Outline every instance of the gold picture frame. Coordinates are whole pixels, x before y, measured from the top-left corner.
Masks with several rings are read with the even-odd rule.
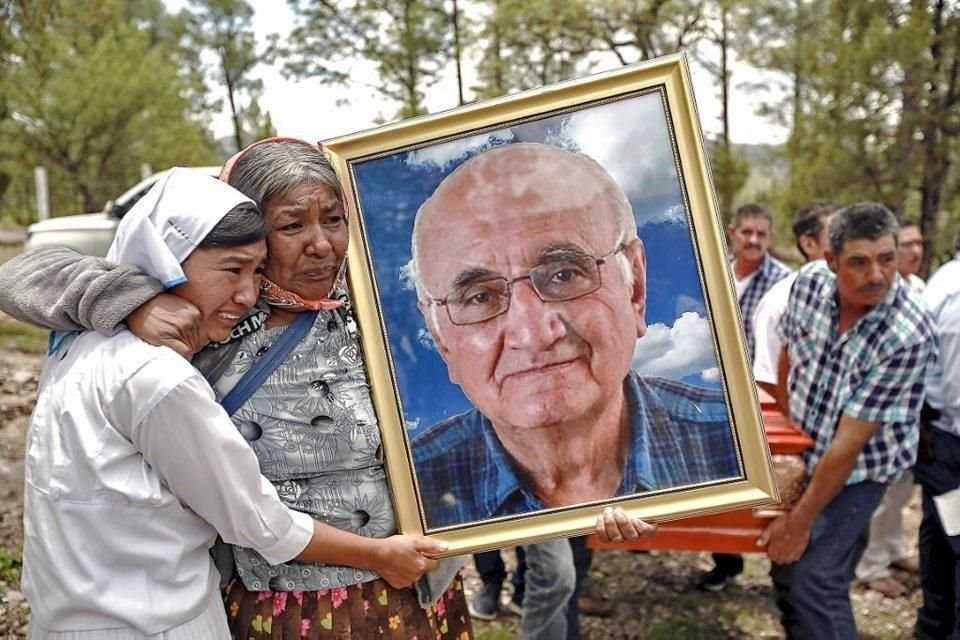
[[[778,496],[751,370],[748,364],[728,262],[685,55],[679,54],[326,141],[322,144],[343,182],[351,236],[348,252],[348,279],[385,454],[398,526],[403,534],[430,535],[448,543],[450,555],[590,532],[604,506],[621,505],[630,515],[657,521],[776,503]],[[427,197],[464,161],[520,141],[539,154],[545,145],[594,160],[618,183],[633,209],[646,257],[643,312],[676,318],[671,326],[644,318],[646,332],[636,345],[627,379],[661,380],[664,369],[673,373],[681,399],[700,379],[714,404],[697,401],[677,409],[698,425],[708,406],[724,412],[731,449],[720,453],[714,444],[703,445],[700,457],[735,462],[736,472],[713,478],[631,492],[555,506],[531,502],[529,486],[509,499],[534,506],[479,515],[441,517],[449,498],[459,513],[481,514],[481,484],[473,466],[414,454],[414,442],[462,452],[471,459],[488,453],[485,440],[472,436],[454,446],[433,438],[438,428],[420,422],[453,423],[445,434],[468,434],[464,419],[485,433],[499,433],[496,424],[444,378],[443,358],[466,358],[466,351],[448,348],[440,354],[426,319],[427,306],[450,304],[448,299],[425,302],[405,279],[414,216]],[[634,441],[615,456],[632,465]],[[432,242],[429,254],[441,256],[450,242]],[[672,433],[687,432],[686,422],[671,425]],[[655,448],[644,464],[659,464]],[[699,282],[701,296],[684,294]],[[513,237],[498,240],[520,251]],[[445,463],[455,467],[449,476],[442,474]],[[507,309],[514,291],[506,287]],[[465,329],[484,331],[483,322]],[[464,296],[454,299],[464,309]]]

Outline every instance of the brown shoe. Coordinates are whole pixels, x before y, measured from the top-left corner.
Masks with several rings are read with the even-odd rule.
[[[581,614],[589,616],[604,618],[612,617],[614,613],[614,606],[610,601],[605,598],[596,596],[590,593],[586,593],[579,596],[578,601],[578,606]]]
[[[891,563],[892,567],[911,574],[915,574],[919,573],[919,566],[917,561],[912,558],[904,558]]]
[[[891,577],[883,577],[874,580],[866,581],[865,586],[870,589],[878,592],[888,598],[898,598],[907,594],[908,588],[900,582]]]

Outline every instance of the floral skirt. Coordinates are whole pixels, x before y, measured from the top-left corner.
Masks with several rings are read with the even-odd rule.
[[[426,609],[419,606],[415,589],[397,589],[380,579],[352,586],[315,591],[264,592],[248,592],[240,579],[234,578],[226,588],[224,599],[232,640],[472,640],[473,634],[461,577],[459,573],[451,586],[434,605]]]

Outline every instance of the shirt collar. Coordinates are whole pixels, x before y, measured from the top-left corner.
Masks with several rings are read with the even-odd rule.
[[[616,495],[624,495],[657,488],[656,475],[650,455],[651,436],[656,429],[655,423],[669,424],[663,418],[665,411],[647,394],[643,394],[638,376],[632,371],[624,381],[624,391],[631,428],[630,442],[621,483]],[[497,436],[489,419],[480,413],[484,443],[485,459],[483,467],[488,470],[487,476],[482,482],[484,486],[480,494],[483,512],[495,517],[507,502],[518,500],[529,506],[530,511],[544,508],[543,503],[521,479],[515,470],[515,464]]]
[[[746,277],[757,276],[769,277],[771,273],[775,268],[775,264],[769,252],[765,252],[758,268]],[[736,255],[730,253],[729,262],[732,268],[737,259]]]

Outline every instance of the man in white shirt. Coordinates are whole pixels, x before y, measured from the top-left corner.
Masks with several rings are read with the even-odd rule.
[[[777,373],[777,364],[782,344],[777,334],[777,326],[786,309],[791,288],[798,272],[793,272],[775,284],[769,290],[758,302],[753,319],[755,345],[753,366],[755,379],[758,386],[774,397],[776,393]],[[797,212],[792,228],[795,238],[796,245],[807,263],[824,258],[824,250],[828,247],[827,226],[830,215],[839,207],[833,202],[814,202]]]
[[[895,568],[911,573],[916,573],[918,569],[917,563],[905,550],[903,540],[903,511],[913,495],[913,474],[908,470],[902,477],[890,485],[871,519],[868,544],[862,555],[855,572],[857,580],[871,589],[891,598],[899,597],[907,593],[908,587],[897,579],[890,568]],[[923,291],[925,284],[917,275],[923,260],[923,239],[918,224],[904,220],[900,225],[898,251],[898,273],[909,285],[911,290],[919,296]]]
[[[935,309],[942,303],[945,298],[955,292],[957,283],[960,279],[960,233],[955,240],[955,249],[956,253],[954,259],[941,266],[928,280],[923,291],[923,300],[930,309]]]
[[[923,605],[919,608],[916,629],[916,638],[960,638],[960,594],[957,581],[960,575],[960,509],[958,490],[960,486],[960,235],[958,235],[956,257],[941,267],[930,279],[931,285],[924,294],[924,299],[933,317],[935,330],[939,343],[939,360],[926,379],[927,404],[940,413],[928,426],[928,446],[922,446],[915,469],[916,478],[922,489],[923,516],[919,534],[921,587],[923,591]]]

